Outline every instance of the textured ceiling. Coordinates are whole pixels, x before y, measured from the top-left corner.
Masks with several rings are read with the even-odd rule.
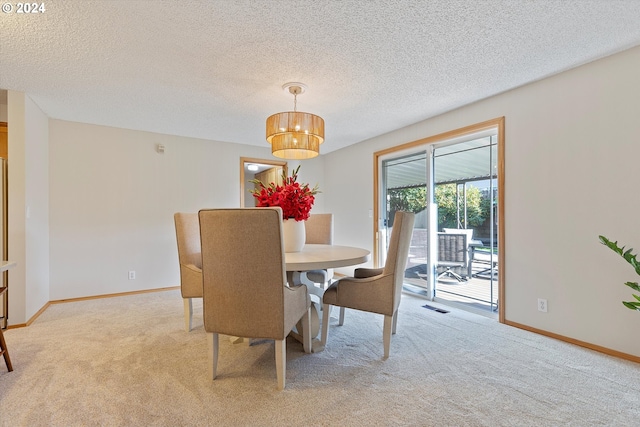
[[[298,110],[320,115],[326,120],[326,139],[320,151],[326,153],[640,44],[640,0],[511,0],[497,1],[413,0],[215,1],[74,1],[52,0],[44,2],[47,11],[35,14],[0,13],[0,88],[24,91],[52,118],[254,145],[265,145],[264,126],[267,115],[293,109],[293,98],[280,87],[288,81],[304,82],[310,89],[298,98]]]

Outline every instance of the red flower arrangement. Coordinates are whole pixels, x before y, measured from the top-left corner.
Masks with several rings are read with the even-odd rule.
[[[249,181],[259,186],[252,191],[253,196],[258,202],[258,207],[272,207],[277,206],[281,207],[283,214],[283,219],[293,219],[297,221],[307,220],[315,200],[314,195],[320,192],[317,185],[311,189],[308,184],[299,184],[297,181],[297,176],[300,166],[298,166],[293,172],[291,176],[287,177],[283,168],[282,179],[283,185],[277,185],[272,182],[267,186],[257,179]]]

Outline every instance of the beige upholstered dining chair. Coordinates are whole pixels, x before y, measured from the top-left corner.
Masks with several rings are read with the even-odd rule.
[[[321,343],[325,347],[327,340],[331,306],[340,306],[341,310],[339,325],[343,325],[344,317],[343,307],[351,308],[384,315],[383,337],[384,359],[389,358],[389,352],[391,337],[396,331],[398,309],[400,302],[405,268],[406,266],[415,217],[413,213],[399,211],[395,214],[385,267],[380,269],[372,269],[360,268],[355,270],[354,277],[343,278],[332,284],[325,292],[323,298],[323,321]]]
[[[306,286],[287,287],[282,230],[282,212],[280,208],[246,208],[242,209],[221,209],[203,210],[199,212],[202,252],[204,325],[209,341],[209,367],[212,380],[216,378],[219,343],[219,334],[250,338],[275,339],[275,352],[278,389],[282,390],[285,386],[286,358],[286,337],[301,318],[304,352],[311,353],[310,318],[310,301]]]
[[[309,218],[305,221],[305,231],[306,237],[305,244],[325,244],[329,245],[333,244],[333,214],[327,213],[325,214],[311,214]],[[305,272],[307,277],[311,282],[320,284],[323,289],[328,285],[333,277],[333,269],[326,269],[322,270],[313,270]]]
[[[180,271],[181,294],[184,302],[184,313],[185,329],[188,333],[192,328],[193,309],[192,298],[201,298],[203,295],[202,274],[201,265],[202,267],[201,255],[199,222],[197,213],[177,213],[174,214]]]

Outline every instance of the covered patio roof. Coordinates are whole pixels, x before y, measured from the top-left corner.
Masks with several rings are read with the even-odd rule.
[[[482,180],[496,177],[497,167],[497,145],[494,138],[487,136],[469,141],[436,148],[434,153],[435,159],[435,183],[440,184]],[[421,152],[412,155],[388,161],[385,165],[387,169],[386,177],[387,181],[386,185],[388,189],[396,189],[426,185],[427,166],[426,152]]]

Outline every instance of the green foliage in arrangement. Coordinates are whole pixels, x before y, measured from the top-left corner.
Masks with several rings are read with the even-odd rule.
[[[625,247],[619,247],[617,241],[613,242],[600,234],[599,238],[602,244],[603,244],[624,258],[635,270],[638,275],[640,275],[640,262],[636,259],[637,255],[632,253],[633,249],[631,248],[625,250]],[[640,311],[640,296],[633,294],[632,295],[637,301],[623,301],[623,304],[628,308],[633,310]],[[636,291],[640,292],[640,285],[636,282],[626,282],[625,285],[628,286]]]

